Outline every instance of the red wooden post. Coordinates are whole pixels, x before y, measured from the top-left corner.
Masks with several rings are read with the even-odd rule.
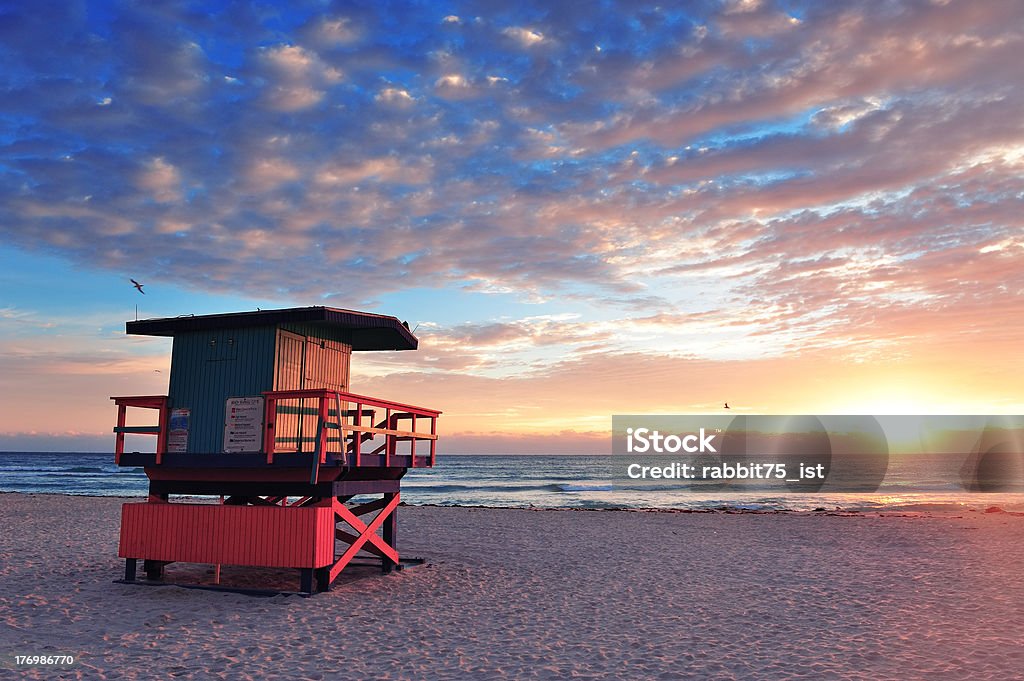
[[[353,434],[355,449],[354,462],[354,466],[359,467],[361,464],[361,448],[363,432],[357,429]],[[361,423],[363,406],[363,402],[356,402],[356,426],[361,428]]]
[[[166,452],[168,439],[169,423],[169,412],[168,405],[169,399],[164,397],[159,408],[159,432],[157,436],[156,459],[157,466],[162,463],[163,454]]]
[[[115,442],[115,463],[119,464],[122,453],[123,455],[125,436],[123,429],[126,424],[126,412],[127,406],[121,402],[117,402],[118,408],[117,432]]]
[[[385,434],[385,447],[384,451],[385,455],[385,467],[390,467],[391,463],[391,458],[395,442],[394,436],[390,434]],[[386,419],[385,421],[387,429],[393,429],[394,427],[392,417],[392,412],[389,407],[386,411]]]
[[[318,429],[318,440],[319,462],[325,464],[328,438],[328,432],[329,404],[327,398],[329,393],[325,392],[319,398],[318,416],[320,421],[320,425]]]
[[[264,442],[264,446],[267,458],[267,464],[272,464],[276,447],[276,411],[277,399],[270,395],[265,395],[265,408],[264,423],[265,427]]]
[[[413,437],[410,441],[410,467],[416,467],[416,446],[417,438]],[[413,412],[411,418],[411,432],[415,433],[416,431],[417,416],[415,412]]]
[[[395,551],[395,556],[396,560],[392,560],[389,556],[382,556],[382,572],[389,573],[398,562],[397,543],[397,518],[398,506],[396,504],[390,514],[385,518],[382,529],[382,537],[385,543],[392,547]],[[390,503],[399,497],[399,493],[385,494],[384,499]]]
[[[435,437],[430,440],[430,466],[432,467],[435,465],[436,455],[436,416],[431,416],[431,434],[435,436]]]

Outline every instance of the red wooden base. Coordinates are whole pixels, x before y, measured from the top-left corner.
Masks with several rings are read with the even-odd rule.
[[[284,498],[255,498],[252,505],[169,503],[153,498],[147,503],[123,504],[119,556],[127,559],[125,581],[134,581],[136,560],[145,560],[149,576],[161,575],[164,564],[179,562],[295,568],[301,569],[302,591],[313,591],[313,578],[315,574],[318,592],[327,590],[339,574],[361,550],[380,558],[385,572],[399,563],[399,557],[395,544],[397,520],[396,510],[401,498],[397,492],[384,494],[382,499],[349,508],[339,498],[303,499],[301,505],[287,505]],[[335,552],[335,540],[346,544],[339,556]],[[341,521],[357,534],[336,527]],[[367,524],[359,517],[374,512]]]

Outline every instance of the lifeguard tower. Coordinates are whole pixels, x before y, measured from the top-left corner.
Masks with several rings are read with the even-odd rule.
[[[168,396],[112,397],[118,408],[115,454],[117,465],[143,467],[150,482],[147,502],[123,504],[119,556],[126,559],[125,581],[135,581],[139,559],[149,580],[162,579],[165,565],[177,562],[298,568],[301,592],[326,591],[344,567],[361,551],[379,559],[385,572],[400,564],[396,541],[400,481],[408,469],[435,465],[438,411],[351,393],[349,383],[352,351],[415,350],[418,343],[406,324],[393,317],[325,307],[304,308],[143,320],[126,323],[127,334],[173,337]],[[125,452],[125,437],[150,434],[156,437],[155,453]],[[214,495],[221,503],[171,502],[170,495]],[[129,425],[129,418],[141,409],[156,413],[156,425]],[[358,504],[346,503],[359,494],[378,497]]]

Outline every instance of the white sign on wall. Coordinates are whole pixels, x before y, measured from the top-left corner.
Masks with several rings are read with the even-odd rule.
[[[263,434],[264,397],[233,397],[227,399],[226,403],[223,450],[228,453],[239,452],[258,452],[262,450]]]

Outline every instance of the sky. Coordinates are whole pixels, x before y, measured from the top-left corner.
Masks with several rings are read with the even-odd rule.
[[[0,450],[103,451],[113,448],[111,395],[166,394],[170,346],[168,339],[125,336],[125,320],[313,305],[372,311],[407,319],[421,341],[417,352],[355,354],[353,391],[442,410],[440,452],[605,452],[613,414],[722,412],[779,414],[910,413],[1014,414],[1024,411],[1024,70],[1024,5],[1012,0],[847,2],[548,2],[0,2]]]

